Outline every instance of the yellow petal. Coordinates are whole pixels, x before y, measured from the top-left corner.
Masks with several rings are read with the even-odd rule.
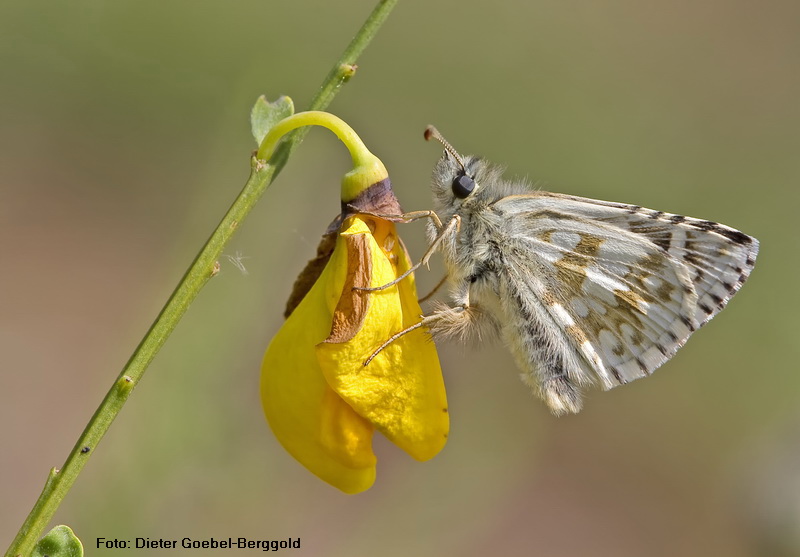
[[[377,292],[352,291],[346,279],[338,304],[332,311],[352,320],[317,347],[317,356],[328,383],[354,410],[405,451],[418,460],[427,460],[437,454],[445,444],[449,428],[449,420],[444,384],[436,350],[426,331],[418,329],[395,340],[381,352],[366,367],[362,364],[382,343],[399,331],[418,322],[422,313],[418,303],[412,277],[408,277],[396,285]],[[406,252],[396,235],[394,224],[381,219],[359,216],[350,219],[348,228],[340,234],[340,241],[346,244],[350,269],[348,280],[368,279],[369,286],[381,286],[390,282],[410,266]],[[353,272],[357,266],[362,272]],[[364,308],[363,297],[368,298]]]
[[[337,241],[337,248],[319,279],[289,317],[268,347],[262,364],[261,393],[265,415],[275,436],[291,455],[318,477],[347,493],[357,493],[367,489],[374,483],[376,459],[371,447],[373,428],[369,422],[360,416],[328,386],[315,355],[314,347],[329,335],[333,309],[342,290],[346,268],[346,252]]]

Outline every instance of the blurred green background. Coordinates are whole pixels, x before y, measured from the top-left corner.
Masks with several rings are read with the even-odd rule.
[[[94,549],[96,537],[303,539],[292,555],[360,556],[364,555],[747,556],[800,554],[800,408],[797,217],[800,171],[800,4],[793,1],[603,1],[477,2],[401,2],[330,110],[347,120],[388,167],[398,196],[407,210],[429,208],[428,175],[441,150],[421,140],[423,128],[433,122],[460,152],[481,154],[548,189],[721,221],[757,237],[763,246],[755,272],[734,302],[652,378],[606,393],[592,392],[582,414],[556,419],[528,392],[503,346],[440,346],[452,417],[449,445],[431,462],[417,463],[377,435],[378,481],[365,494],[347,497],[313,477],[282,450],[264,422],[257,389],[262,352],[278,327],[291,283],[339,206],[338,181],[350,162],[329,131],[313,131],[225,252],[245,262],[247,275],[222,258],[222,272],[203,291],[90,461],[54,519],[72,526],[93,556],[120,552]],[[50,466],[60,466],[89,417],[194,256],[246,179],[250,151],[249,110],[258,95],[290,95],[301,110],[370,10],[374,2],[79,0],[72,2],[0,2],[0,247],[5,268],[0,279],[0,545],[5,549],[38,495]],[[419,257],[426,247],[421,223],[402,229],[412,255]],[[442,276],[439,263],[418,278],[424,292]]]

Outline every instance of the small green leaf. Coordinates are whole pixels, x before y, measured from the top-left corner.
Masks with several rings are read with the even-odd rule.
[[[287,96],[281,96],[275,101],[271,103],[267,101],[263,94],[257,100],[251,111],[251,130],[257,144],[260,145],[263,139],[271,128],[278,122],[289,116],[294,115],[294,108],[293,101]]]
[[[84,553],[82,544],[69,527],[64,525],[60,525],[55,527],[37,543],[32,552],[30,557],[83,557]]]

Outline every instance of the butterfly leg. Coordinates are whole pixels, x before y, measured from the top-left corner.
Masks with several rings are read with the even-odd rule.
[[[434,211],[430,210],[422,210],[420,211],[414,211],[406,213],[401,215],[406,222],[409,223],[422,218],[430,218],[434,223],[438,231],[442,229],[442,223],[438,215]]]
[[[447,281],[449,275],[445,274],[442,278],[434,287],[430,292],[423,297],[419,298],[418,301],[420,304],[426,301],[432,297]]]
[[[377,348],[364,362],[362,366],[367,366],[378,354],[393,342],[406,334],[411,332],[421,327],[427,326],[439,317],[435,314],[427,316],[423,316],[420,321],[394,334]]]
[[[360,210],[353,206],[348,204],[346,208],[353,210],[355,214],[365,215],[386,220],[395,221],[399,220],[406,224],[422,218],[431,218],[438,230],[441,230],[442,224],[437,214],[431,210],[414,211],[397,215],[395,214],[383,214]]]
[[[393,342],[404,335],[413,331],[421,327],[428,327],[431,334],[435,334],[439,332],[446,332],[452,334],[453,330],[452,324],[459,322],[463,323],[471,321],[469,315],[471,308],[469,305],[469,294],[467,289],[464,295],[462,305],[454,307],[445,306],[428,315],[423,316],[420,321],[394,334],[376,349],[362,365],[367,366],[379,353]]]
[[[393,342],[403,336],[421,327],[428,327],[431,333],[435,335],[439,332],[445,332],[449,335],[459,334],[454,331],[453,323],[460,324],[454,329],[463,329],[473,323],[475,315],[474,307],[466,306],[458,306],[456,307],[446,307],[438,310],[431,314],[422,317],[420,321],[394,334],[379,346],[365,361],[362,365],[366,366],[383,350]]]
[[[469,298],[469,285],[467,284],[463,291],[456,297],[461,304],[454,307],[443,305],[430,314],[423,316],[420,321],[394,334],[377,348],[362,365],[367,366],[380,352],[400,337],[421,327],[427,327],[431,335],[438,338],[443,337],[459,337],[463,339],[476,333],[479,338],[483,336],[493,336],[498,328],[497,322],[489,314],[482,312],[478,306],[470,305]]]
[[[426,251],[421,260],[395,279],[388,283],[377,287],[353,287],[353,290],[368,291],[378,291],[383,290],[396,284],[410,275],[423,265],[427,265],[430,258],[437,249],[443,240],[448,235],[457,231],[460,227],[461,219],[460,215],[455,215],[441,231],[435,240],[431,244]],[[439,221],[437,216],[434,222]],[[436,215],[432,211],[431,214]]]

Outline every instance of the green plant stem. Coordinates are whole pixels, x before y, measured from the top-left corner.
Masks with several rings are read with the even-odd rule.
[[[283,167],[291,153],[302,140],[305,130],[298,130],[279,147],[269,163],[252,158],[250,177],[239,195],[181,280],[164,307],[136,349],[89,422],[60,470],[54,468],[50,471],[42,493],[6,553],[6,557],[29,554],[84,466],[159,350],[202,288],[219,270],[217,259],[240,225]],[[340,88],[355,72],[355,62],[368,45],[390,13],[397,0],[381,0],[375,8],[324,80],[322,86],[310,104],[309,110],[322,110],[328,106]]]

